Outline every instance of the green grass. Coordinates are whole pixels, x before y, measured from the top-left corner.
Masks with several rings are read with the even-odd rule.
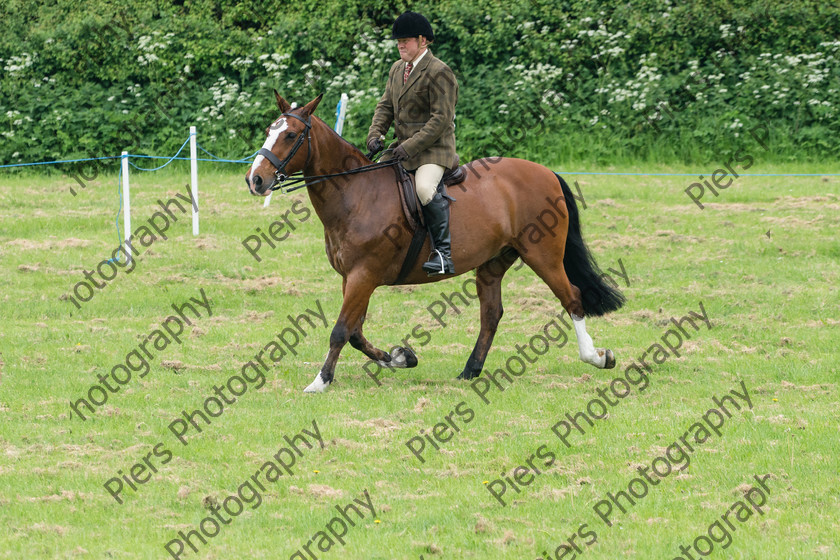
[[[683,192],[692,177],[575,176],[588,204],[581,212],[585,237],[604,270],[622,261],[630,280],[624,309],[586,322],[596,344],[614,349],[619,367],[603,372],[578,361],[575,340],[543,356],[503,391],[492,390],[486,406],[468,384],[456,381],[478,333],[478,302],[448,314],[443,329],[426,310],[442,293],[458,292],[467,276],[422,287],[382,288],[374,294],[364,332],[373,343],[387,350],[419,324],[432,338],[418,349],[419,367],[382,375],[380,388],[363,372],[367,359],[347,345],[336,369],[337,382],[326,395],[303,395],[327,351],[329,329],[319,324],[271,371],[262,389],[250,389],[183,447],[166,427],[186,409],[196,409],[288,324],[288,319],[321,302],[331,325],[341,304],[341,282],[324,257],[322,226],[314,214],[295,229],[276,249],[265,248],[258,264],[241,245],[242,239],[267,226],[304,195],[276,196],[267,210],[244,190],[244,167],[225,172],[201,168],[201,235],[193,238],[187,215],[171,226],[168,239],[145,249],[131,274],[121,272],[80,309],[61,297],[115,249],[116,177],[100,177],[72,198],[70,177],[28,175],[0,177],[0,255],[3,290],[0,307],[0,558],[166,558],[165,544],[209,515],[205,503],[224,501],[292,436],[316,421],[327,447],[304,451],[291,475],[267,486],[261,506],[237,517],[189,558],[289,558],[334,516],[336,508],[369,491],[378,524],[367,513],[336,547],[318,558],[535,558],[565,542],[585,523],[598,537],[578,558],[675,558],[738,500],[756,475],[768,474],[771,493],[762,514],[738,523],[726,550],[716,544],[712,558],[832,558],[840,555],[838,515],[837,350],[840,340],[839,177],[741,177],[701,212]],[[691,454],[688,469],[665,478],[608,528],[592,509],[608,493],[626,489],[640,465],[649,465],[725,394],[745,382],[754,408],[738,412]],[[556,422],[581,410],[669,329],[669,319],[698,310],[702,301],[713,327],[692,331],[679,356],[653,366],[645,392],[635,390],[567,449],[550,430]],[[148,376],[133,379],[85,422],[70,416],[68,402],[81,396],[173,312],[170,306],[198,296],[203,288],[214,312],[186,329],[183,342],[156,353]],[[485,367],[495,371],[561,309],[545,285],[526,266],[505,277],[505,316]],[[132,176],[133,227],[149,218],[159,200],[183,191],[190,175],[182,169]],[[484,486],[524,463],[542,445],[557,460],[502,508]],[[121,469],[125,473],[160,442],[174,457],[135,492],[126,489],[120,506],[102,486]],[[404,444],[422,430],[429,431],[463,401],[475,417],[437,451],[428,446],[421,465]],[[759,162],[750,172],[812,172],[807,166],[762,166]],[[695,169],[626,167],[626,171],[691,172]],[[586,164],[553,167],[582,172]]]

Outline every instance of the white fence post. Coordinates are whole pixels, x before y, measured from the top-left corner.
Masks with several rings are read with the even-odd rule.
[[[192,215],[193,235],[196,236],[199,234],[198,195],[198,176],[197,157],[196,134],[196,126],[190,126],[190,148],[191,170],[191,189],[193,202],[192,209]]]
[[[125,241],[124,246],[124,250],[127,257],[126,264],[132,260],[131,247],[128,241],[131,235],[131,220],[130,197],[129,164],[127,151],[123,151],[121,157],[122,190],[123,202],[124,237]]]
[[[340,136],[342,136],[344,123],[346,117],[347,107],[349,99],[346,93],[342,93],[340,99],[337,110],[337,118],[335,128],[335,132]]]

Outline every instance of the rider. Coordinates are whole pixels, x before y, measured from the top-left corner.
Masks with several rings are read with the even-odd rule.
[[[422,268],[430,276],[455,273],[451,255],[449,216],[449,202],[438,187],[445,169],[457,166],[458,157],[455,150],[454,122],[458,91],[455,75],[447,65],[434,56],[427,46],[434,41],[434,33],[428,20],[421,14],[409,11],[399,16],[393,24],[392,38],[397,40],[400,59],[392,65],[384,94],[377,104],[367,138],[367,148],[372,151],[382,150],[384,136],[393,122],[397,140],[392,145],[394,157],[402,161],[407,171],[416,170],[415,181],[425,220],[432,237],[434,250]]]

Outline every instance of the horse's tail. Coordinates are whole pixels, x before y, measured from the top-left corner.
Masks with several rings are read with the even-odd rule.
[[[567,208],[569,224],[563,262],[566,274],[572,284],[580,288],[583,308],[586,315],[599,316],[617,310],[624,304],[625,298],[621,292],[605,283],[602,273],[584,241],[580,229],[579,212],[573,195],[568,185],[560,175],[555,173],[561,185]]]

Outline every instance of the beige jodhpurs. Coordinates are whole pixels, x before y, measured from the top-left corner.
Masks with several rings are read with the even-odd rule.
[[[416,171],[415,175],[416,189],[419,200],[423,206],[427,205],[435,195],[437,187],[445,171],[445,167],[435,164],[426,164],[420,166]]]

